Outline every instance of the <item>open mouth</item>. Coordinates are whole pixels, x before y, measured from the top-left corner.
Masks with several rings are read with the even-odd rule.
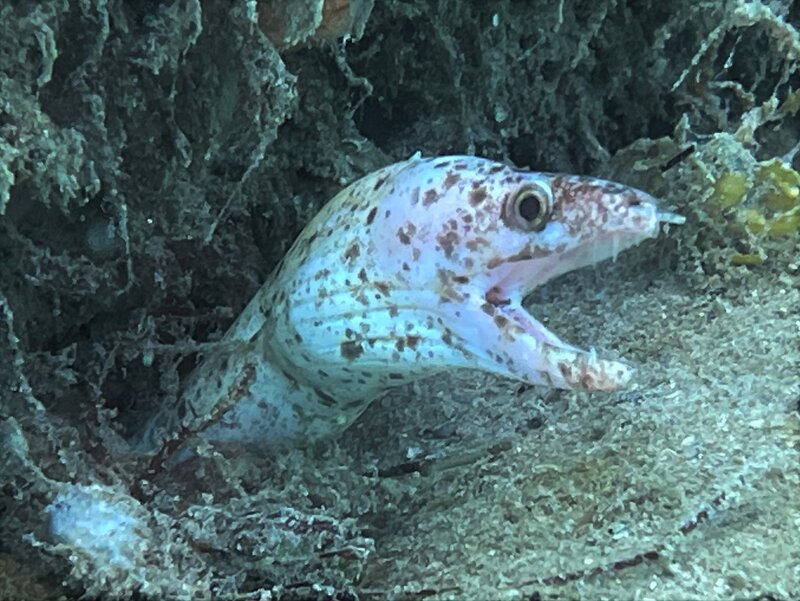
[[[519,304],[511,303],[500,308],[499,313],[515,326],[511,335],[503,337],[499,347],[508,347],[505,352],[515,359],[509,366],[511,374],[531,382],[545,384],[552,387],[566,389],[579,389],[610,392],[625,386],[631,379],[633,372],[631,367],[621,362],[599,358],[593,349],[585,350],[564,341],[542,324]]]
[[[682,216],[665,211],[657,211],[649,215],[652,226],[629,231],[621,230],[603,235],[567,251],[555,254],[551,257],[518,262],[503,274],[501,281],[487,292],[484,298],[493,309],[493,326],[499,334],[485,356],[504,359],[493,363],[491,371],[526,381],[564,389],[579,389],[610,392],[621,388],[628,384],[633,375],[633,368],[623,362],[599,358],[593,349],[583,350],[562,340],[542,324],[522,306],[523,297],[546,281],[563,273],[607,259],[647,238],[657,235],[660,224],[681,224],[686,221]]]

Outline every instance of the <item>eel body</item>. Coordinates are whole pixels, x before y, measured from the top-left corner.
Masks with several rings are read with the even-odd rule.
[[[340,192],[312,220],[225,336],[225,350],[206,358],[191,376],[178,405],[163,408],[142,431],[140,449],[154,449],[179,430],[198,433],[214,443],[244,443],[264,449],[301,444],[340,433],[362,413],[371,401],[393,387],[456,368],[478,369],[537,385],[611,392],[627,383],[632,372],[624,363],[604,360],[560,340],[522,307],[523,298],[534,288],[563,273],[601,261],[658,233],[660,222],[682,223],[680,216],[659,211],[652,196],[630,187],[589,177],[523,171],[503,164],[470,156],[423,158],[417,156],[367,175]]]

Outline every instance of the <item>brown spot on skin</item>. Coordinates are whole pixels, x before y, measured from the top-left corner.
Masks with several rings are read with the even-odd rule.
[[[443,333],[442,336],[442,341],[448,346],[453,346],[452,333],[449,328],[446,328]]]
[[[450,164],[450,160],[446,160],[439,163],[436,163],[432,166],[437,169],[441,168],[446,167]]]
[[[345,335],[347,338],[351,338],[354,336],[354,332],[351,328],[347,327],[345,331]]]
[[[377,207],[373,207],[369,212],[367,216],[366,223],[366,225],[371,225],[373,222],[377,212]]]
[[[503,328],[507,325],[508,321],[508,320],[505,316],[501,315],[495,315],[494,318],[494,322],[499,328]]]
[[[410,244],[411,238],[416,232],[416,227],[413,223],[407,222],[404,228],[399,228],[397,231],[397,235],[401,243],[406,244]]]
[[[505,260],[509,263],[524,261],[532,259],[543,256],[547,256],[549,253],[545,252],[541,252],[532,251],[528,249],[525,249],[515,254],[510,256]]]
[[[325,377],[325,378],[329,377],[329,374],[325,371],[321,369],[318,369],[317,372],[321,377]]]
[[[299,343],[303,343],[303,339],[299,333],[295,333],[294,336],[295,341]]]
[[[423,206],[429,206],[434,203],[438,200],[438,194],[434,189],[430,189],[425,192],[423,202]]]
[[[387,282],[378,281],[373,285],[385,296],[390,296],[391,288]]]
[[[356,341],[344,341],[340,346],[341,355],[346,359],[353,361],[363,354],[364,350],[360,343]]]
[[[416,186],[412,192],[411,205],[414,206],[418,204],[419,202],[420,192],[420,188]]]
[[[323,404],[329,407],[336,406],[336,401],[334,398],[315,387],[313,390]]]
[[[384,177],[379,178],[373,188],[373,191],[377,191],[385,182],[387,178],[387,176],[382,176]]]
[[[357,259],[360,254],[360,247],[358,242],[353,242],[344,255],[346,260],[352,263]]]
[[[487,315],[492,316],[495,314],[496,310],[495,306],[487,302],[481,305],[481,308]]]
[[[472,258],[468,257],[466,257],[463,262],[464,266],[468,269],[470,269],[474,266],[474,262]]]
[[[298,385],[297,380],[293,376],[283,369],[280,370],[283,376],[295,386],[297,386]]]
[[[448,269],[439,268],[436,271],[441,287],[441,293],[439,296],[439,303],[448,303],[454,301],[462,301],[467,297],[460,293],[453,285],[454,273]],[[441,323],[441,318],[439,318],[439,322]]]
[[[449,172],[448,173],[443,183],[446,190],[450,188],[460,181],[461,177],[458,173]],[[455,167],[458,168],[458,166]]]
[[[418,336],[408,335],[406,337],[406,343],[409,348],[413,350],[417,347],[422,337]]]
[[[403,262],[402,265],[402,269],[405,271],[410,271],[410,267],[407,262]]]
[[[416,247],[412,249],[412,257],[414,261],[420,260],[419,259],[421,255],[421,251],[420,249]]]
[[[467,248],[472,251],[478,251],[480,246],[487,246],[491,243],[485,238],[481,237],[477,237],[469,240],[466,243]]]
[[[470,191],[469,197],[469,201],[472,206],[476,206],[483,202],[487,198],[488,194],[485,187],[482,186],[477,188]]]
[[[587,390],[597,390],[602,388],[599,382],[595,379],[593,375],[589,373],[585,373],[581,375],[579,380],[581,387]]]
[[[403,374],[395,372],[390,372],[388,375],[389,379],[399,380],[404,378]]]
[[[406,342],[404,338],[398,338],[395,343],[395,347],[399,352],[403,352],[405,348]]]
[[[399,314],[399,310],[397,306],[396,305],[392,305],[389,309],[389,313],[391,317],[395,317]]]
[[[273,299],[269,298],[266,299],[262,299],[259,305],[260,312],[267,317],[271,314],[272,308]]]
[[[461,284],[465,284],[469,283],[469,277],[465,276],[453,276],[452,280],[457,283]]]
[[[488,261],[487,266],[488,269],[493,269],[497,267],[502,264],[505,260],[503,258],[499,257],[494,257]]]
[[[318,281],[319,280],[326,277],[330,274],[330,272],[327,268],[323,268],[323,269],[319,271],[315,274],[314,279]]]
[[[442,234],[438,234],[436,238],[444,252],[447,258],[451,258],[454,252],[456,246],[460,240],[460,236],[454,231],[449,231]]]
[[[387,209],[385,212],[384,217],[388,219],[390,217],[391,213],[391,211]]]
[[[364,268],[363,268],[359,271],[358,276],[359,278],[362,282],[366,283],[368,280],[367,274]]]
[[[473,217],[472,215],[467,213],[463,215],[462,219],[465,224],[469,224],[472,223],[473,219]]]
[[[487,292],[485,297],[486,301],[492,305],[496,306],[500,306],[509,305],[511,301],[502,297],[500,291],[497,287],[493,287]]]
[[[487,171],[487,173],[491,174],[496,173],[505,169],[506,167],[505,165],[499,164],[495,164],[490,167]]]

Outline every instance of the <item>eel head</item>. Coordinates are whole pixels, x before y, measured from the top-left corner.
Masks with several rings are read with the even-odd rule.
[[[372,234],[381,270],[411,290],[435,291],[435,298],[426,303],[441,319],[442,338],[463,356],[461,363],[531,383],[563,388],[611,391],[628,383],[632,370],[624,363],[597,358],[593,351],[584,351],[560,340],[522,307],[523,300],[534,288],[559,275],[615,256],[620,252],[658,234],[660,223],[683,223],[681,216],[659,211],[654,198],[644,192],[609,181],[589,177],[524,171],[482,159],[458,156],[420,161],[399,175],[391,192],[383,199]]]

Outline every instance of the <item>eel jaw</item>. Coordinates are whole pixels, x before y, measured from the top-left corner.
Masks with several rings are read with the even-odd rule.
[[[657,235],[661,224],[683,224],[686,218],[676,214],[656,209],[652,200],[649,204],[650,218],[643,220],[644,227],[627,231],[610,232],[557,257],[558,261],[532,260],[526,265],[524,261],[505,269],[494,282],[494,286],[484,296],[486,302],[474,318],[480,321],[480,336],[476,341],[474,332],[466,337],[467,348],[477,349],[475,354],[481,367],[494,373],[536,384],[544,384],[555,388],[610,392],[624,387],[631,381],[634,369],[623,362],[599,358],[593,350],[583,350],[565,342],[549,330],[522,307],[521,299],[539,284],[566,271],[615,257],[619,252]],[[506,285],[516,286],[515,290],[503,291]]]
[[[552,388],[610,392],[625,387],[633,377],[634,369],[622,362],[599,358],[593,350],[584,350],[563,341],[523,308],[519,299],[499,299],[488,294],[482,304],[466,302],[457,307],[461,317],[457,320],[448,320],[448,331],[458,339],[457,347],[462,354],[461,366],[481,369],[503,377]]]
[[[537,384],[545,384],[554,388],[610,392],[626,386],[632,378],[633,369],[622,362],[598,358],[593,349],[583,350],[561,340],[516,302],[497,308],[498,314],[509,320],[497,340],[494,351],[510,358],[511,362],[504,365],[503,374]],[[499,323],[495,317],[494,324]]]

